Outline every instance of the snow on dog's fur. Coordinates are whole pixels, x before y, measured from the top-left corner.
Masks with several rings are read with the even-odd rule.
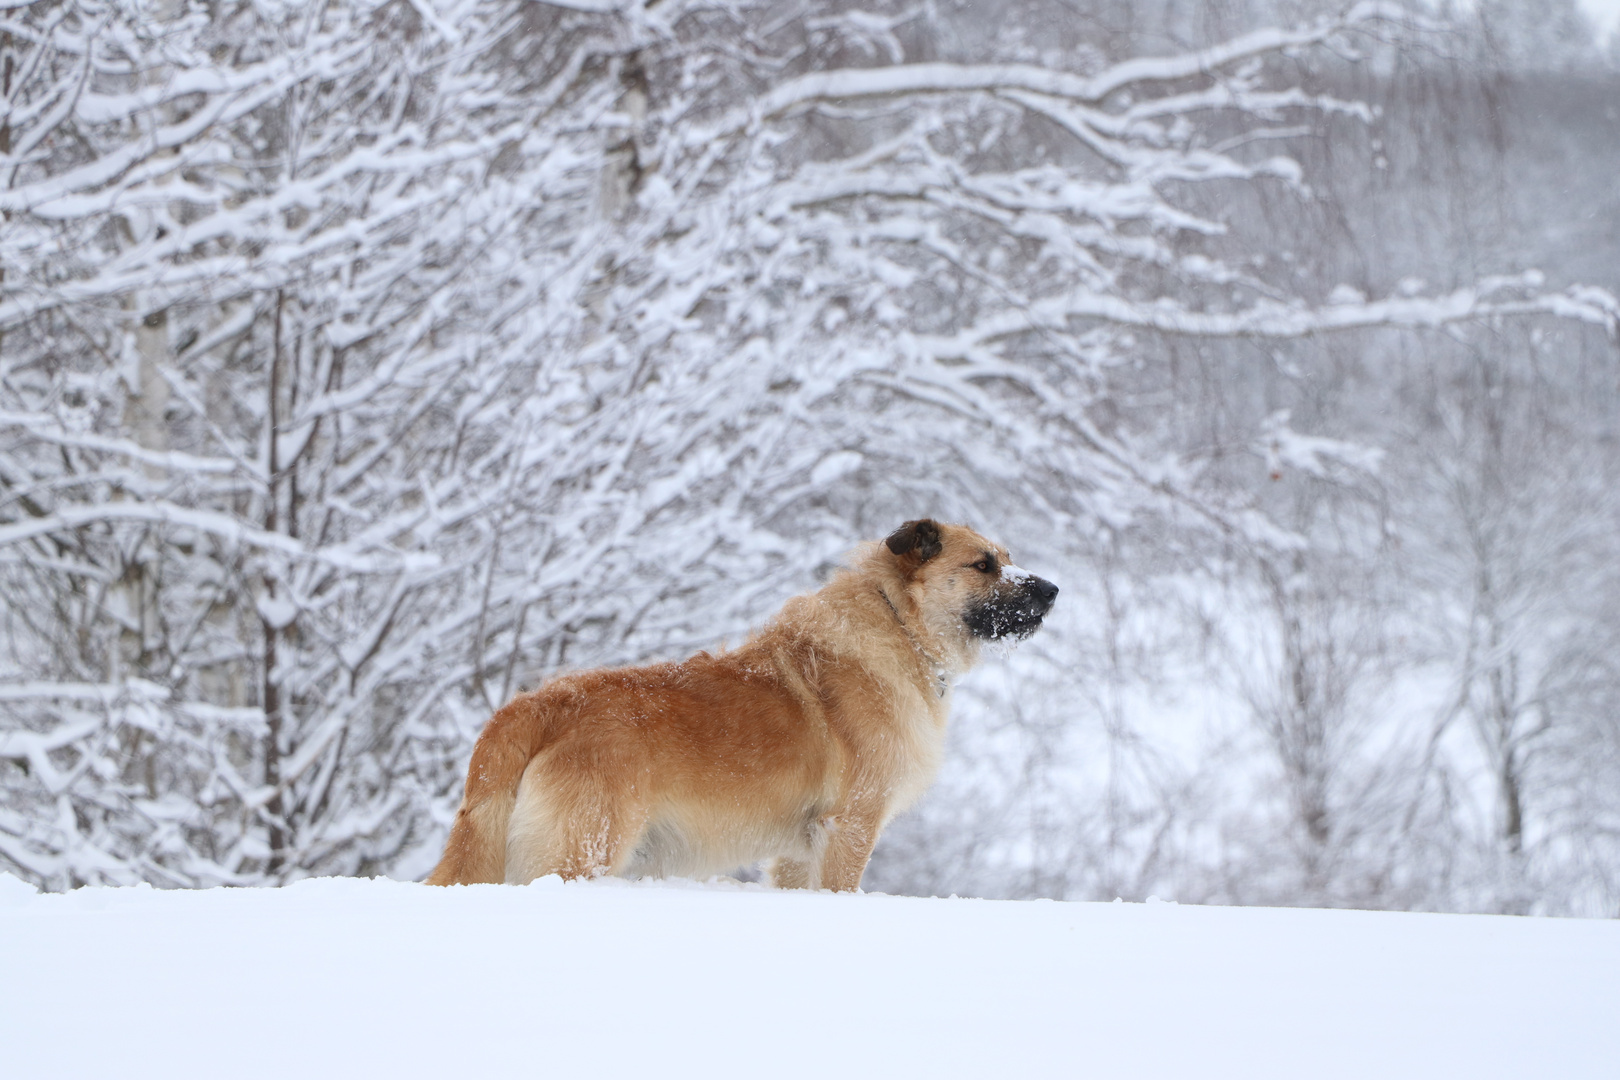
[[[774,620],[738,649],[643,667],[591,670],[559,677],[497,711],[476,743],[460,808],[442,859],[427,883],[526,882],[546,874],[704,877],[768,859],[771,881],[785,887],[855,889],[883,825],[923,793],[938,770],[953,679],[976,662],[982,641],[1028,636],[1051,608],[1057,586],[1014,568],[1006,550],[966,527],[923,520],[908,522],[883,542],[863,545],[825,587],[790,600]]]

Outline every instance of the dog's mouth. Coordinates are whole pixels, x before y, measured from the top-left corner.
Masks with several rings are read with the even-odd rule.
[[[1045,580],[1031,576],[1017,589],[996,597],[969,611],[964,621],[973,637],[994,641],[1021,640],[1031,635],[1041,626],[1044,616],[1051,610],[1058,592],[1057,586]]]

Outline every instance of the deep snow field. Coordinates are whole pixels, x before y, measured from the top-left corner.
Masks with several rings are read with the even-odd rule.
[[[604,882],[434,888],[385,880],[323,879],[274,890],[169,891],[97,888],[50,896],[0,874],[0,1072],[9,1077],[937,1076],[1578,1078],[1620,1077],[1620,921],[1123,904],[992,901],[772,892],[756,885]]]

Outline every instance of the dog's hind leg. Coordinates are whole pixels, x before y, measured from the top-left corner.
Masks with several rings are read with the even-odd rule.
[[[505,881],[509,884],[525,884],[539,877],[556,874],[566,879],[624,873],[647,823],[648,813],[636,800],[575,776],[572,783],[560,782],[546,755],[539,755],[526,768],[508,827]]]
[[[779,856],[769,862],[765,868],[765,878],[773,887],[785,889],[807,889],[812,887],[812,866],[804,861],[783,856]]]
[[[441,860],[425,883],[439,885],[501,882],[506,861],[505,840],[520,781],[529,763],[550,736],[554,711],[544,695],[522,695],[496,713],[477,740],[469,767],[462,800]]]

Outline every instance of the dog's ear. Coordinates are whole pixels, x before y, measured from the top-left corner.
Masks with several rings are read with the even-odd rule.
[[[911,562],[912,568],[938,555],[942,549],[939,524],[930,519],[920,519],[907,522],[886,539],[885,543],[891,552]]]

